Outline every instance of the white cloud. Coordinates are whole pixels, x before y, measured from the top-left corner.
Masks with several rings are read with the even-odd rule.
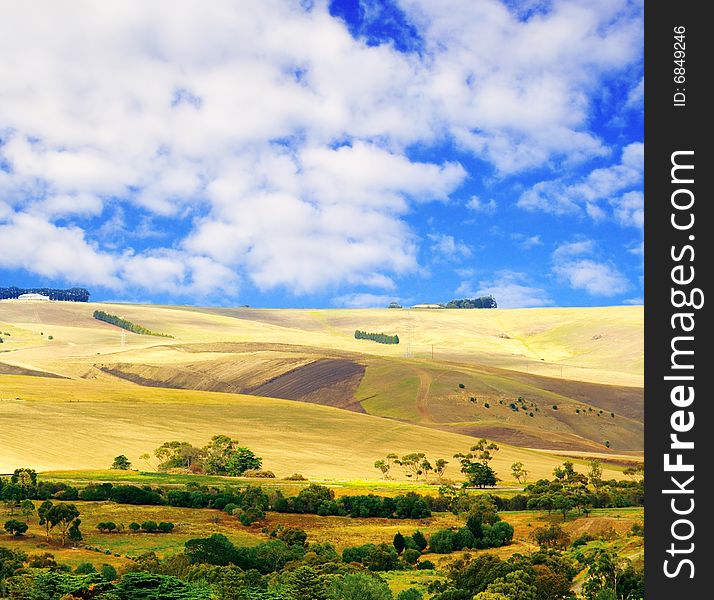
[[[614,266],[589,259],[579,259],[554,265],[554,273],[565,280],[572,288],[584,290],[590,295],[601,296],[614,296],[627,290],[630,286],[628,281]]]
[[[644,145],[638,142],[630,144],[623,148],[619,162],[608,167],[595,169],[579,181],[570,184],[562,179],[539,182],[520,196],[517,206],[530,211],[540,211],[555,214],[580,214],[584,212],[596,221],[604,218],[605,214],[600,202],[608,199],[614,206],[619,207],[619,203],[615,196],[631,189],[633,194],[642,192],[632,189],[641,186],[643,180],[644,160]],[[616,218],[621,224],[632,225],[631,219],[624,223],[622,217],[616,210]]]
[[[523,22],[499,2],[402,2],[426,44],[422,55],[401,53],[391,45],[371,46],[352,38],[343,24],[329,15],[325,2],[308,9],[276,0],[240,5],[224,0],[204,4],[196,0],[107,3],[44,1],[18,4],[0,20],[0,165],[0,224],[6,240],[42,243],[38,250],[2,252],[1,266],[121,291],[124,286],[199,294],[217,287],[230,294],[245,280],[263,289],[282,288],[297,294],[356,283],[391,290],[395,277],[417,270],[418,241],[404,218],[417,202],[444,201],[470,176],[459,163],[418,162],[406,150],[418,144],[453,142],[504,174],[602,156],[607,149],[589,130],[590,99],[604,78],[623,71],[641,58],[641,13],[618,0],[597,5],[554,2],[552,10]],[[140,212],[145,224],[158,215],[181,231],[165,238],[127,230],[117,211]],[[131,236],[143,238],[142,250],[133,250],[126,240]],[[470,208],[492,212],[496,203],[489,201]],[[453,252],[464,254],[469,249],[454,239]],[[95,223],[104,218],[113,236]]]
[[[486,201],[481,200],[479,197],[474,195],[469,200],[466,205],[466,207],[476,212],[480,212],[484,213],[491,214],[495,212],[497,208],[497,202],[493,199]]]
[[[555,275],[576,290],[583,290],[592,296],[613,296],[628,290],[631,286],[627,278],[612,264],[598,260],[595,256],[596,246],[593,240],[580,240],[575,242],[565,243],[556,248],[552,256],[553,261],[552,270]]]
[[[522,273],[504,270],[496,273],[493,278],[480,281],[476,284],[466,281],[461,283],[454,293],[461,297],[477,297],[487,295],[492,295],[500,308],[524,308],[546,306],[552,305],[553,301],[545,290],[531,285],[528,276]]]
[[[640,297],[635,297],[633,298],[625,299],[622,304],[631,305],[643,305],[644,303],[644,298]]]
[[[642,192],[634,191],[622,195],[618,198],[610,201],[614,208],[614,216],[619,223],[624,226],[630,226],[642,229],[644,225],[644,196]]]
[[[584,239],[576,241],[564,243],[558,246],[553,253],[553,258],[556,262],[564,260],[574,256],[593,253],[595,249],[595,241],[588,239]]]
[[[428,234],[428,237],[432,242],[430,246],[431,253],[438,258],[451,259],[449,260],[459,259],[471,256],[472,252],[468,245],[462,242],[457,240],[452,236],[444,234]]]
[[[532,249],[539,246],[544,245],[540,235],[535,235],[529,236],[524,234],[518,233],[511,234],[511,239],[515,241],[520,247],[526,250]]]
[[[351,293],[332,298],[332,304],[339,307],[354,308],[382,308],[387,307],[389,303],[398,301],[399,299],[393,296],[368,293]]]

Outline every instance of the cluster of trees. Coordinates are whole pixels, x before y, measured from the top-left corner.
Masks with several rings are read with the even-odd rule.
[[[126,330],[137,334],[154,336],[172,338],[173,336],[167,334],[154,332],[145,327],[136,324],[119,316],[110,314],[100,310],[94,310],[93,317],[98,320],[109,323]]]
[[[466,518],[466,526],[458,529],[445,529],[434,532],[429,539],[429,548],[433,553],[446,554],[456,550],[469,549],[482,549],[498,547],[509,544],[513,540],[514,529],[510,524],[502,520],[497,514],[498,508],[494,500],[488,496],[471,496]]]
[[[462,308],[466,309],[481,308],[497,308],[497,304],[495,298],[490,295],[469,299],[470,298],[459,299],[455,299],[448,302],[445,306],[447,308]]]
[[[460,461],[461,471],[466,477],[465,486],[482,488],[495,486],[498,480],[495,471],[491,468],[489,464],[495,456],[495,454],[499,449],[498,445],[483,438],[481,438],[475,445],[470,448],[470,452],[466,453],[458,453],[453,456]]]
[[[355,339],[366,339],[374,341],[379,343],[386,344],[399,344],[399,339],[398,335],[392,335],[381,333],[371,333],[360,330],[356,330],[354,334]]]
[[[424,475],[427,480],[430,473],[435,473],[440,480],[444,474],[449,462],[442,458],[437,459],[432,463],[423,452],[413,452],[400,457],[395,453],[388,453],[385,458],[375,461],[374,467],[380,471],[383,479],[390,479],[390,472],[393,465],[397,465],[403,468],[406,477],[418,480],[420,476]]]
[[[433,600],[562,600],[575,598],[570,589],[574,578],[578,571],[576,563],[567,556],[558,552],[541,550],[525,556],[517,553],[505,561],[493,554],[480,554],[474,558],[456,561],[449,566],[447,579],[434,581],[429,587]]]
[[[0,299],[12,299],[17,298],[22,295],[31,293],[38,294],[49,297],[52,300],[80,302],[88,302],[90,293],[87,289],[81,288],[58,289],[54,288],[20,288],[14,286],[0,289]]]
[[[36,510],[39,525],[44,526],[47,542],[51,540],[51,534],[55,531],[59,533],[62,547],[69,541],[76,542],[81,541],[83,537],[79,528],[81,522],[79,518],[80,512],[74,504],[62,503],[54,503],[46,499]],[[21,537],[26,533],[29,527],[27,521],[16,519],[9,519],[4,524],[4,530],[14,537]],[[23,505],[23,511],[27,520],[35,514],[35,507],[31,500],[24,500]]]
[[[286,497],[280,492],[276,492],[271,506],[275,511],[286,513],[317,514],[323,516],[348,516],[366,518],[372,517],[402,519],[417,519],[431,516],[431,511],[426,498],[413,492],[393,497],[385,497],[372,494],[367,495],[345,496],[335,499],[334,491],[327,487],[316,484],[311,484],[292,497]]]
[[[151,520],[147,520],[140,524],[135,522],[130,523],[128,527],[129,530],[135,533],[142,531],[149,533],[170,533],[175,529],[175,524],[171,522],[161,522],[157,523]],[[122,532],[126,529],[122,523],[118,525],[112,521],[107,521],[105,522],[99,522],[95,527],[102,533]]]
[[[247,471],[258,470],[262,465],[262,459],[254,454],[251,450],[243,446],[236,440],[222,434],[213,436],[208,444],[201,448],[196,447],[185,441],[172,441],[166,442],[154,450],[155,457],[161,461],[157,468],[161,471],[173,469],[187,469],[195,473],[229,476],[241,476]],[[141,457],[147,460],[148,454]]]

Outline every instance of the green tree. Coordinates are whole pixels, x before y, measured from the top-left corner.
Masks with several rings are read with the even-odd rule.
[[[439,479],[442,479],[448,464],[448,461],[442,458],[440,458],[435,461],[434,466],[434,471],[437,475]]]
[[[292,600],[328,600],[329,597],[327,587],[324,579],[316,570],[308,566],[303,566],[298,568],[290,574],[286,588],[288,597]]]
[[[523,462],[516,462],[511,465],[512,474],[519,484],[523,485],[527,482],[528,472],[524,467]]]
[[[131,470],[131,463],[125,455],[120,455],[115,457],[111,466],[111,469],[118,470]]]
[[[79,516],[80,512],[74,504],[60,503],[52,506],[47,512],[46,519],[49,521],[51,529],[57,528],[60,533],[62,546],[64,546],[66,541],[69,530],[75,525],[75,521]]]
[[[338,578],[333,581],[330,587],[330,598],[336,600],[392,600],[393,596],[389,587],[384,580],[376,576],[363,573],[347,574],[342,578]]]
[[[226,474],[233,476],[240,476],[247,471],[260,469],[262,465],[262,459],[256,456],[252,451],[245,447],[237,447],[232,455],[226,464]]]
[[[596,460],[592,460],[589,464],[589,469],[587,475],[590,482],[597,491],[602,485],[602,466],[600,462]]]
[[[46,535],[46,539],[49,543],[50,536],[50,532],[52,525],[48,517],[49,512],[53,507],[53,502],[47,500],[42,503],[38,509],[39,524],[45,526]]]
[[[394,461],[405,469],[409,478],[414,475],[417,480],[423,472],[422,467],[422,462],[426,457],[425,453],[421,452],[409,453]]]
[[[397,596],[396,600],[423,600],[424,596],[420,591],[414,588],[410,588],[402,591]]]
[[[404,536],[398,531],[393,538],[393,545],[397,552],[400,556],[405,549],[406,543]]]
[[[102,564],[100,568],[100,573],[105,580],[110,582],[117,580],[118,576],[117,571],[115,567],[109,564]]]
[[[389,469],[390,471],[391,465],[386,461],[381,459],[374,462],[374,467],[380,471],[382,475],[382,479],[388,479]]]
[[[28,529],[28,524],[24,522],[12,519],[5,522],[4,527],[5,531],[12,535],[16,537],[22,536]]]
[[[20,511],[26,520],[26,521],[30,521],[31,517],[34,515],[36,508],[35,504],[29,499],[25,499],[20,502]]]
[[[418,550],[422,551],[426,549],[427,545],[427,540],[423,533],[418,530],[416,530],[412,536],[411,536]]]
[[[202,563],[225,566],[233,562],[236,555],[236,548],[224,534],[213,534],[207,538],[199,538],[191,539],[185,542],[185,553],[192,563]]]
[[[534,577],[525,570],[516,570],[503,577],[498,578],[486,588],[486,592],[501,594],[510,600],[538,600],[537,593],[537,588],[534,582]],[[476,598],[482,599],[477,594]]]

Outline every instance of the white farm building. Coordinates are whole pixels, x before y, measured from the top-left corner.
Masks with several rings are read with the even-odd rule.
[[[18,300],[29,301],[49,301],[51,297],[40,294],[34,293],[27,293],[25,294],[21,294],[18,298]]]

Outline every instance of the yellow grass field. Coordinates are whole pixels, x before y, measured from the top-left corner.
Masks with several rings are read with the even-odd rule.
[[[42,470],[107,468],[114,456],[124,453],[140,468],[139,456],[174,438],[202,445],[219,432],[237,438],[264,458],[264,467],[284,476],[297,471],[315,479],[379,479],[373,463],[387,453],[426,452],[429,457],[452,460],[445,476],[457,479],[458,473],[452,454],[466,451],[477,437],[496,439],[502,448],[492,466],[508,485],[511,463],[521,460],[534,478],[550,475],[563,456],[578,452],[580,465],[593,456],[609,460],[607,474],[615,476],[622,466],[641,459],[643,402],[642,385],[642,307],[505,310],[368,309],[345,310],[233,309],[82,303],[1,301],[0,306],[0,415],[5,425],[0,433],[0,472],[22,465]],[[91,317],[95,309],[118,315],[172,338],[131,334]],[[353,338],[354,329],[399,334],[400,345],[385,345]]]

